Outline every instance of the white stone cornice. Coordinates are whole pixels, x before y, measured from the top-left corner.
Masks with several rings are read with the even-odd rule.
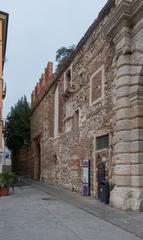
[[[142,9],[143,11],[143,0],[133,0],[131,4],[132,14],[133,17],[137,16],[139,13],[139,11],[140,13]]]
[[[104,26],[104,28],[103,30],[106,35],[110,35],[115,36],[120,29],[120,28],[122,24],[120,23],[124,23],[127,27],[127,25],[130,26],[131,24],[131,3],[127,1],[122,1],[117,7],[110,18]]]

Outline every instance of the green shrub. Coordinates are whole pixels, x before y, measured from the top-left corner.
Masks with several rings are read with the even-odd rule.
[[[14,173],[10,172],[4,172],[6,173],[1,173],[0,176],[0,187],[4,187],[11,186],[15,183],[16,179],[16,177]]]

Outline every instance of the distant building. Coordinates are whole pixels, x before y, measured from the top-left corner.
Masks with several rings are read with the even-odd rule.
[[[3,140],[4,127],[3,112],[3,99],[5,98],[6,92],[6,86],[3,77],[3,73],[5,58],[6,48],[7,40],[8,22],[8,14],[0,11],[0,171],[2,171],[2,167],[4,147]]]
[[[6,147],[4,147],[3,155],[2,166],[2,171],[10,171],[11,169],[12,164],[11,155],[11,151]]]
[[[90,160],[90,193],[96,196],[98,193],[99,177],[99,166],[104,168],[102,172],[102,177],[109,180],[113,187],[110,197],[110,204],[115,207],[127,210],[143,210],[143,0],[109,0],[101,11],[98,17],[90,27],[79,43],[74,53],[67,62],[65,68],[61,70],[58,74],[53,74],[52,63],[49,63],[36,86],[32,94],[32,108],[31,133],[32,155],[32,174],[34,179],[38,179],[53,184],[61,185],[75,191],[81,191],[83,176],[83,160]]]

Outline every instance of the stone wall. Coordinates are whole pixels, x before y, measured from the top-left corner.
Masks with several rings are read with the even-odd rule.
[[[65,70],[61,75],[48,90],[43,99],[39,102],[38,106],[33,105],[32,120],[32,152],[35,163],[34,174],[35,178],[38,178],[39,174],[37,171],[39,160],[36,149],[37,141],[40,143],[41,149],[40,161],[41,165],[41,171],[40,176],[41,180],[54,184],[59,184],[75,191],[80,191],[82,184],[83,159],[90,159],[90,179],[91,193],[96,194],[97,180],[96,182],[97,160],[95,148],[96,142],[96,137],[107,134],[111,137],[112,127],[112,120],[114,115],[113,106],[113,98],[114,94],[113,85],[114,76],[112,64],[114,55],[114,47],[108,40],[101,30],[103,26],[113,11],[112,7],[106,16],[94,30],[92,30],[91,34],[87,41],[79,51],[70,64],[67,69],[70,68],[72,72],[72,91],[68,94],[64,90],[64,81]],[[60,88],[59,95],[59,132],[58,137],[54,138],[53,132],[54,124],[53,126],[54,117],[53,113],[54,103],[54,94],[57,84]],[[111,149],[109,145],[108,149],[98,150],[98,156],[106,161],[107,169],[107,178],[109,178],[109,165],[111,165]],[[100,92],[99,96],[96,96],[96,90],[98,93],[98,87],[100,88]],[[76,122],[76,112],[78,116],[78,126]],[[98,76],[98,84],[95,83]],[[46,82],[51,81],[50,77]],[[97,101],[92,102],[91,98]],[[92,95],[90,94],[93,88]]]
[[[58,184],[75,191],[81,191],[82,182],[83,160],[90,159],[90,192],[96,196],[98,187],[97,174],[98,165],[101,161],[105,163],[106,178],[115,186],[111,192],[110,205],[127,210],[143,210],[143,162],[142,158],[143,152],[142,148],[143,144],[142,132],[143,128],[142,123],[142,102],[143,54],[142,44],[143,40],[143,2],[140,0],[127,1],[129,0],[115,1],[109,0],[78,45],[74,53],[68,61],[66,66],[57,74],[45,74],[49,71],[47,69],[36,87],[32,95],[32,126],[31,131],[33,171],[34,178],[53,184]],[[59,104],[58,137],[54,133],[54,97],[57,86],[59,86]],[[46,84],[41,88],[41,82]]]
[[[114,65],[116,93],[115,107],[116,113],[116,122],[114,126],[113,147],[113,177],[112,181],[116,185],[112,192],[110,201],[113,206],[128,210],[143,210],[143,193],[142,189],[143,185],[143,170],[142,149],[142,110],[142,78],[143,56],[142,58],[143,50],[142,46],[143,36],[142,29],[143,13],[143,1],[122,1],[112,16],[106,30],[108,35],[112,36],[115,47]],[[116,22],[117,16],[121,15]]]

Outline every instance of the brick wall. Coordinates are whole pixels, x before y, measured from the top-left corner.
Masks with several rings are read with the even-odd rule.
[[[30,145],[27,145],[23,146],[20,150],[19,149],[15,155],[12,155],[12,170],[18,175],[22,175],[31,176],[32,172],[32,164],[31,151],[31,147]]]

